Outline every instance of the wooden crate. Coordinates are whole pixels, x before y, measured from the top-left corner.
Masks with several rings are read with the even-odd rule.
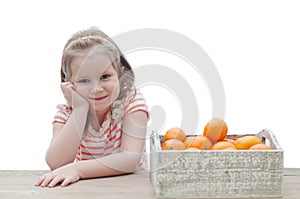
[[[282,197],[283,169],[283,152],[274,134],[269,130],[263,130],[257,134],[253,134],[260,138],[263,142],[270,146],[272,150],[261,150],[255,151],[245,150],[219,151],[211,150],[161,150],[161,144],[164,137],[153,131],[150,144],[151,152],[150,160],[151,174],[151,180],[158,198],[251,198]],[[245,135],[229,135],[226,137],[235,139]]]

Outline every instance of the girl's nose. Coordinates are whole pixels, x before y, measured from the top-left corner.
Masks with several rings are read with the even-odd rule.
[[[92,89],[91,92],[94,93],[95,93],[103,91],[103,88],[101,82],[99,82],[96,84],[95,85]]]

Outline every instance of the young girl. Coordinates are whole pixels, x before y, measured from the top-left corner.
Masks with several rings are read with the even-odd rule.
[[[52,171],[44,175],[37,181],[36,185],[44,187],[53,187],[61,183],[61,186],[66,186],[81,179],[109,176],[131,173],[142,167],[144,162],[142,157],[145,147],[145,141],[148,113],[144,98],[140,92],[135,89],[134,84],[134,76],[133,71],[129,64],[113,41],[101,31],[96,28],[90,28],[90,29],[78,32],[68,41],[64,48],[62,59],[61,75],[62,79],[61,88],[68,104],[62,105],[57,105],[59,110],[55,116],[53,124],[53,137],[46,154],[46,161]]]

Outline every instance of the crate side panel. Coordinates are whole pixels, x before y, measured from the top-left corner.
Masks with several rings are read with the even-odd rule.
[[[158,197],[183,197],[187,198],[198,197],[206,198],[217,197],[230,197],[234,198],[241,197],[253,197],[257,196],[264,197],[277,197],[282,195],[282,174],[283,170],[282,165],[282,153],[278,152],[269,153],[248,151],[215,151],[173,152],[158,153],[156,165],[152,165],[157,169],[154,174],[156,178],[155,186]]]

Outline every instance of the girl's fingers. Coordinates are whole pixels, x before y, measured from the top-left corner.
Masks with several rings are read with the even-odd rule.
[[[64,82],[62,83],[61,84],[61,89],[67,102],[71,105],[72,103],[72,96],[73,92],[71,91],[75,88],[74,87],[73,83],[69,82]]]
[[[65,83],[61,83],[61,88],[63,92],[64,92],[70,88],[73,88],[74,86],[74,84],[70,82],[63,82]]]
[[[69,179],[71,178],[67,178],[65,179],[64,180],[61,185],[63,187],[68,185],[73,182]]]
[[[79,180],[80,178],[79,174],[76,168],[73,164],[68,164],[70,165],[66,165],[53,171],[43,175],[37,182],[36,185],[39,186],[43,187],[47,187],[51,188],[54,187],[60,183],[62,187],[66,186]]]
[[[65,82],[61,83],[61,88],[63,89],[67,87],[69,85],[73,83],[70,82]]]
[[[62,182],[61,186],[63,186],[63,187],[68,185],[73,182],[69,179],[71,178],[66,178],[60,175],[55,175],[51,173],[47,173],[40,178],[35,185],[37,186],[53,188],[54,187],[59,183]]]
[[[49,184],[48,187],[50,188],[55,187],[58,183],[63,181],[64,179],[64,177],[60,176],[56,176],[56,178],[55,176]]]
[[[48,174],[41,184],[42,187],[47,187],[51,181],[52,181],[55,176],[51,173],[48,173]]]
[[[47,174],[44,174],[43,176],[39,178],[35,185],[38,186],[42,185],[41,184],[47,176]]]

